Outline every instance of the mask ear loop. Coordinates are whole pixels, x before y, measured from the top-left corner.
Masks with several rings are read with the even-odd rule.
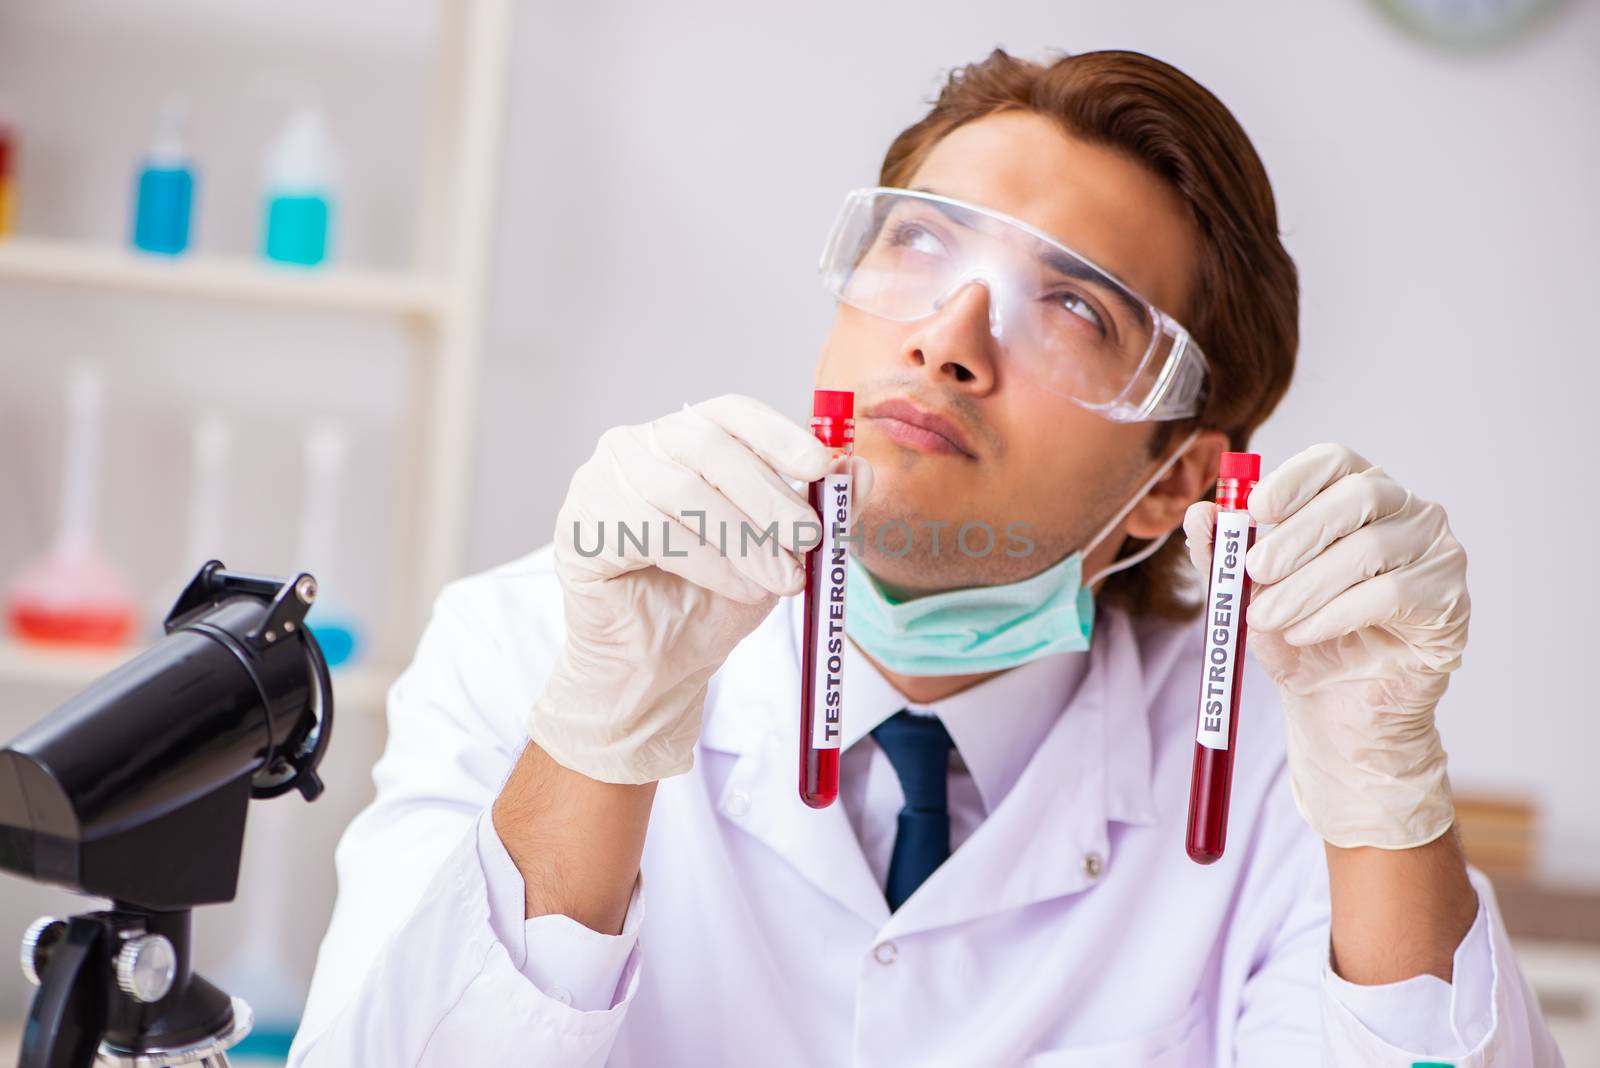
[[[1109,535],[1145,496],[1172,468],[1198,436],[1201,428],[1197,426],[1179,446],[1154,472],[1131,497],[1129,501],[1101,529],[1082,551],[1085,557]],[[1108,576],[1135,566],[1157,552],[1171,538],[1171,530],[1125,559],[1114,562],[1087,579],[1084,585],[1091,589]]]

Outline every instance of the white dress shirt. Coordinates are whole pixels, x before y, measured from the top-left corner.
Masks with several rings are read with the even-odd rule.
[[[901,710],[939,716],[954,743],[949,789],[952,851],[959,848],[1009,792],[1073,694],[1088,665],[1087,653],[1052,656],[1014,669],[932,705],[917,705],[900,694],[853,644],[846,643],[845,669],[849,716],[843,724],[839,803],[843,804],[872,873],[880,885],[885,884],[904,795],[898,776],[881,749],[868,736],[878,725]]]
[[[1328,969],[1327,877],[1321,844],[1299,818],[1288,792],[1277,694],[1254,664],[1246,671],[1227,855],[1214,866],[1194,866],[1182,851],[1201,647],[1196,628],[1136,622],[1113,610],[1101,613],[1091,651],[1030,664],[919,711],[940,715],[958,747],[951,780],[952,856],[891,916],[881,892],[902,794],[892,768],[866,734],[907,703],[857,654],[848,666],[841,804],[813,812],[796,797],[798,632],[793,606],[777,611],[735,651],[713,681],[695,769],[659,785],[636,891],[620,936],[599,935],[560,915],[523,919],[523,882],[495,833],[487,811],[524,743],[521,722],[561,644],[561,599],[547,550],[446,588],[412,665],[390,692],[390,744],[374,771],[378,798],[351,825],[337,852],[341,890],[290,1064],[309,1066],[758,1064],[1126,1066],[1341,1064],[1406,1067],[1423,1058],[1502,1068],[1561,1064],[1509,947],[1487,880],[1473,870],[1480,914],[1456,952],[1453,983],[1425,977],[1373,988],[1344,983]]]

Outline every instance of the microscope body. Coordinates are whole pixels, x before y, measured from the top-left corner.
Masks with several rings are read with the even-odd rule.
[[[298,789],[309,801],[322,792],[316,770],[331,733],[333,704],[327,667],[304,618],[316,595],[315,579],[303,574],[287,582],[227,572],[213,560],[191,581],[166,621],[167,634],[154,647],[100,679],[0,750],[0,869],[111,900],[111,909],[34,925],[25,944],[24,969],[39,984],[23,1045],[21,1068],[84,1068],[98,1052],[129,1064],[194,1063],[196,1050],[242,1037],[249,1011],[190,968],[190,908],[230,900],[235,896],[249,801]]]

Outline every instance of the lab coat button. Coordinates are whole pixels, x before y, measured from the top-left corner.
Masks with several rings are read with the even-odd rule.
[[[883,965],[889,965],[895,962],[897,958],[897,946],[892,942],[885,942],[876,947],[873,954],[876,961]]]
[[[551,989],[550,996],[555,1000],[567,1006],[571,1006],[573,998],[570,990],[563,987],[558,986]]]
[[[1097,879],[1103,870],[1103,859],[1097,852],[1091,852],[1085,855],[1083,863],[1083,870],[1090,879]]]
[[[725,803],[725,810],[728,815],[737,819],[748,813],[750,805],[750,795],[743,791],[734,791],[728,797]]]

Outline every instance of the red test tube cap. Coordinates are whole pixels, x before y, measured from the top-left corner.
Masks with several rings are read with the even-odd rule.
[[[1259,481],[1261,461],[1260,454],[1237,452],[1225,452],[1221,455],[1219,479],[1232,479],[1244,481]]]
[[[850,391],[822,390],[814,390],[813,409],[813,417],[841,420],[853,418],[853,408],[854,394]]]

